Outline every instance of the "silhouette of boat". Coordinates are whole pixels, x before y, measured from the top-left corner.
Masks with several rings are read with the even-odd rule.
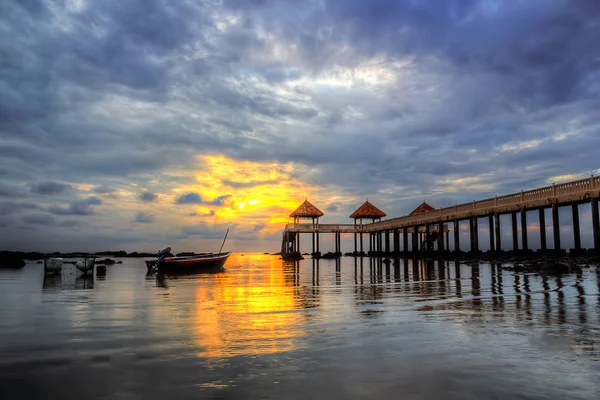
[[[221,269],[232,252],[222,252],[224,253],[198,255],[179,257],[168,257],[160,258],[157,260],[149,260],[145,261],[149,271],[166,272],[191,272],[207,270]]]

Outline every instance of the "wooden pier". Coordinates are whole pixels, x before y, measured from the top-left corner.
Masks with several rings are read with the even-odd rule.
[[[501,238],[500,215],[511,215],[512,227],[512,241],[511,252],[529,252],[527,218],[529,213],[535,212],[539,213],[540,229],[540,251],[560,253],[566,251],[561,246],[559,212],[559,207],[571,207],[573,219],[572,228],[574,247],[569,251],[573,254],[580,254],[589,251],[581,247],[579,204],[591,203],[591,212],[593,236],[593,248],[589,250],[600,254],[600,222],[599,215],[600,177],[592,176],[590,178],[552,185],[439,209],[430,210],[405,216],[363,223],[362,218],[351,224],[320,224],[318,218],[324,214],[306,201],[295,213],[293,224],[287,224],[283,232],[282,245],[282,255],[297,254],[300,248],[300,234],[312,234],[312,256],[321,257],[319,238],[321,234],[335,234],[335,248],[333,254],[338,256],[342,254],[341,243],[341,234],[354,234],[353,255],[377,255],[410,253],[414,255],[435,252],[460,252],[460,242],[459,225],[461,221],[469,221],[470,253],[480,253],[478,224],[481,219],[487,219],[489,228],[489,252],[494,253],[505,251]],[[553,244],[551,249],[547,243],[545,209],[552,209]],[[364,252],[363,236],[368,236],[369,242],[368,252]],[[449,231],[453,231],[454,247],[450,250]],[[516,214],[520,215],[521,234],[520,241]],[[300,218],[312,219],[311,223],[300,223]]]

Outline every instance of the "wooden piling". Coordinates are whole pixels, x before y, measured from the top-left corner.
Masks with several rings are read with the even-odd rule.
[[[512,224],[513,246],[513,250],[516,251],[519,249],[518,242],[518,235],[517,220],[517,216],[516,212],[512,212],[511,215]]]
[[[600,252],[600,226],[599,199],[594,197],[591,201],[591,207],[593,234],[594,248],[596,252]]]
[[[363,244],[363,234],[364,233],[360,232],[360,250],[361,254],[364,253]]]
[[[391,251],[390,242],[390,232],[391,231],[387,230],[385,232],[384,230],[385,240],[385,252],[388,253]]]
[[[580,229],[579,212],[579,208],[578,204],[573,204],[572,207],[573,230],[574,240],[574,249],[577,250],[581,250],[581,242]]]
[[[454,221],[454,250],[457,252],[461,251],[460,250],[460,240],[459,225],[459,221],[460,220],[456,219]]]
[[[478,245],[478,226],[477,217],[473,215],[470,219],[470,236],[471,248],[471,252],[476,252],[479,250]]]
[[[539,211],[539,215],[540,237],[540,247],[542,251],[546,251],[547,249],[546,234],[545,209],[540,207]]]
[[[494,219],[492,214],[490,214],[488,218],[489,237],[490,251],[490,252],[494,252],[495,248],[494,233]]]
[[[414,225],[416,226],[413,226],[412,240],[412,249],[410,249],[414,252],[418,251],[418,225]]]
[[[559,207],[557,203],[553,203],[552,206],[553,231],[554,243],[554,250],[558,252],[561,248],[560,237],[560,230],[559,211]]]
[[[498,251],[502,251],[501,234],[500,214],[495,212],[494,216],[495,222],[495,250]]]
[[[528,249],[528,244],[527,223],[527,211],[524,207],[521,210],[521,224],[522,246],[522,250],[527,251]]]

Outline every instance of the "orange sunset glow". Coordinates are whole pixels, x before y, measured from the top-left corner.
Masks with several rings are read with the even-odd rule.
[[[205,221],[221,224],[234,223],[243,227],[261,227],[260,231],[265,233],[278,231],[289,221],[288,214],[299,205],[303,197],[317,195],[319,188],[311,186],[297,178],[299,168],[292,163],[239,161],[220,155],[198,156],[199,168],[193,172],[195,183],[178,187],[173,189],[173,198],[190,193],[199,193],[204,203],[192,207],[198,217]]]

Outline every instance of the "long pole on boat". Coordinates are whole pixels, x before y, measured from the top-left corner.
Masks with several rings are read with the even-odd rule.
[[[229,229],[228,227],[222,244],[219,250],[218,254],[220,254],[223,247],[225,243],[229,230]]]

